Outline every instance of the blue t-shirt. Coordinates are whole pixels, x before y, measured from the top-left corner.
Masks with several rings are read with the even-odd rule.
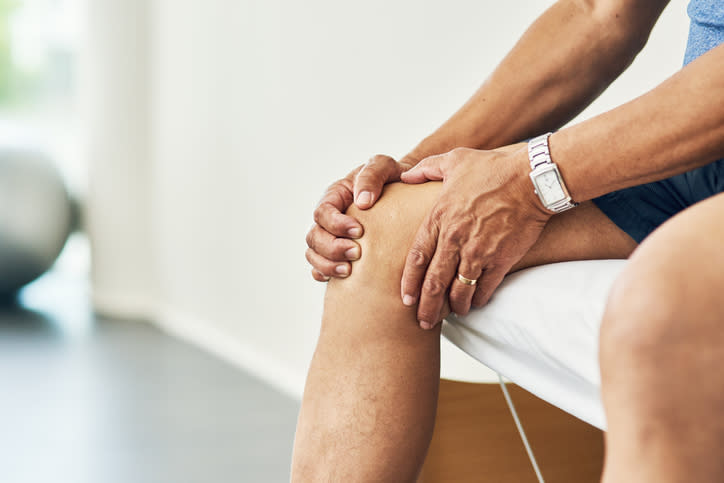
[[[693,204],[718,193],[724,192],[724,158],[691,171],[662,180],[616,191],[594,199],[593,202],[618,226],[639,243],[665,221]],[[691,22],[684,63],[686,64],[720,44],[724,43],[724,0],[691,0],[687,9]]]
[[[684,62],[685,65],[715,47],[724,42],[724,1],[720,0],[691,0],[688,6],[687,11],[691,20],[689,34]]]

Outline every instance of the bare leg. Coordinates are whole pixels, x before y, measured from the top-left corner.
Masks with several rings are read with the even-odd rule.
[[[440,188],[440,182],[413,186],[398,184],[389,185],[374,208],[366,212],[352,211],[365,227],[365,236],[361,239],[362,258],[354,264],[352,274],[348,279],[331,281],[328,286],[319,342],[310,368],[297,429],[291,479],[296,482],[358,481],[403,482],[415,481],[424,459],[433,429],[439,379],[439,330],[423,331],[417,326],[414,308],[405,307],[400,301],[400,281],[406,253],[422,220],[432,205]],[[514,269],[564,260],[610,258],[626,258],[636,246],[635,242],[617,227],[591,203],[552,218],[538,242]]]
[[[688,209],[667,222],[641,244],[612,292],[602,326],[600,355],[603,399],[608,419],[607,454],[603,481],[607,483],[648,482],[724,482],[724,318],[724,194],[720,194]]]

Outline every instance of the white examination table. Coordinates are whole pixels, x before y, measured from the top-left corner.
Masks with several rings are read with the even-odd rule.
[[[598,361],[598,333],[608,293],[615,279],[625,265],[626,260],[601,260],[557,263],[528,269],[509,275],[500,286],[487,306],[464,317],[450,316],[443,325],[443,335],[452,343],[491,369],[546,401],[601,429],[605,429],[606,424],[600,398],[600,381]],[[455,370],[447,367],[443,351],[443,377],[456,379]]]

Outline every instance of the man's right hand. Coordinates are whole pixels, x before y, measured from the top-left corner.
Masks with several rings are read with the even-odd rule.
[[[306,258],[312,266],[312,277],[318,281],[327,281],[332,277],[345,278],[351,273],[351,261],[359,259],[361,255],[360,246],[353,240],[362,237],[363,227],[357,220],[344,214],[353,202],[361,209],[370,209],[378,199],[385,184],[401,180],[399,175],[416,165],[417,160],[408,155],[399,162],[386,155],[375,155],[366,164],[357,168],[344,178],[330,185],[314,212],[314,224],[306,236],[307,245]]]

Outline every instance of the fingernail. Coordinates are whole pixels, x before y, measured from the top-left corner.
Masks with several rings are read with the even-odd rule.
[[[408,294],[405,294],[402,299],[403,304],[406,306],[412,306],[416,301],[415,297],[412,296]]]
[[[361,228],[357,227],[353,227],[348,230],[349,237],[350,236],[354,238],[358,238],[362,235],[362,231]]]
[[[372,193],[368,191],[363,191],[358,194],[357,200],[357,204],[360,205],[367,205],[371,203],[372,201]]]
[[[424,321],[420,321],[419,324],[421,328],[425,330],[429,330],[433,328],[433,326],[431,323]]]
[[[348,266],[343,264],[344,265],[340,265],[336,266],[335,271],[337,274],[344,275],[349,275],[349,268]]]
[[[354,261],[360,258],[360,248],[356,246],[345,251],[345,257],[350,260]]]

